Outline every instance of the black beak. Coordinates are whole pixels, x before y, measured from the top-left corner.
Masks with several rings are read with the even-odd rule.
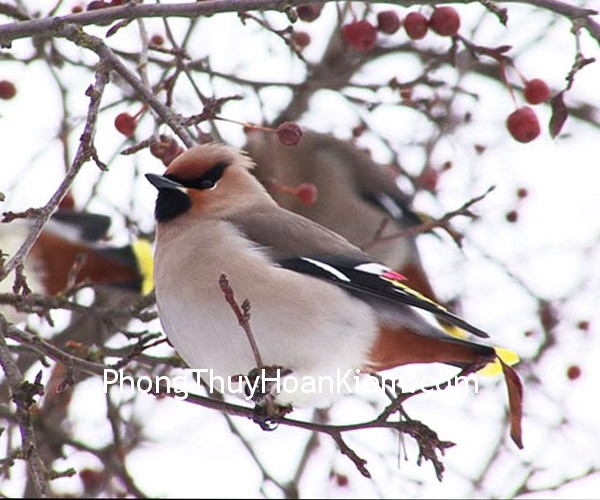
[[[154,174],[146,174],[145,176],[148,181],[155,187],[159,190],[164,189],[179,190],[184,189],[184,186],[177,182],[170,179],[166,177]]]

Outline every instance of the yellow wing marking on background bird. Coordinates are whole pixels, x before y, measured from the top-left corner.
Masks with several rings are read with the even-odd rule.
[[[142,295],[146,295],[152,291],[154,287],[153,276],[153,269],[154,265],[152,247],[149,241],[142,239],[138,239],[132,243],[132,249],[135,255],[141,277],[142,277],[142,284],[141,291]]]

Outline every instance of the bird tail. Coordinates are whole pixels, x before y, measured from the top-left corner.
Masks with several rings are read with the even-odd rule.
[[[503,374],[503,369],[502,364],[509,366],[517,364],[520,360],[519,356],[514,351],[501,347],[495,346],[494,350],[496,354],[496,358],[478,371],[477,373],[484,376],[494,377]],[[453,325],[452,325],[440,320],[440,324],[447,334],[455,338],[466,340],[469,338],[468,337],[463,330]]]
[[[476,372],[485,376],[493,376],[504,375],[506,385],[508,394],[510,426],[510,435],[515,444],[521,449],[523,448],[522,433],[522,428],[521,424],[522,418],[523,384],[518,374],[512,366],[520,361],[519,356],[514,352],[508,349],[500,347],[493,347],[496,354],[495,359]],[[465,339],[467,336],[464,331],[455,326],[440,322],[442,327],[448,335],[460,339]]]

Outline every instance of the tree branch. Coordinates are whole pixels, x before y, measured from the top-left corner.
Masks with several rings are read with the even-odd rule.
[[[20,428],[22,447],[22,457],[26,462],[29,473],[34,483],[37,494],[41,497],[51,497],[46,468],[39,454],[32,419],[31,409],[35,404],[34,397],[43,394],[43,388],[38,379],[32,384],[23,380],[23,376],[13,358],[5,339],[5,335],[9,326],[4,317],[0,314],[0,363],[8,381],[12,400],[17,406],[16,416]]]
[[[49,34],[62,25],[69,24],[84,26],[94,24],[105,24],[124,19],[182,17],[193,18],[224,12],[237,12],[274,10],[281,11],[306,3],[306,0],[207,0],[202,2],[173,4],[138,4],[130,1],[124,5],[62,16],[50,17],[0,25],[0,46],[9,46],[13,40]],[[584,28],[600,43],[600,24],[590,18],[598,11],[577,6],[557,0],[505,0],[499,3],[518,3],[542,8],[570,19],[581,21]],[[372,4],[383,3],[407,7],[426,3],[431,5],[444,4],[446,0],[417,1],[413,0],[370,0]],[[480,3],[480,0],[460,0],[455,3]],[[334,0],[314,0],[310,3],[328,3]]]
[[[75,157],[61,184],[45,206],[38,211],[32,227],[26,239],[17,251],[4,266],[0,267],[0,281],[4,280],[14,269],[21,265],[38,238],[43,228],[71,187],[72,183],[84,164],[91,158],[96,158],[96,153],[93,143],[96,130],[97,118],[99,111],[104,89],[109,80],[107,67],[101,66],[97,72],[94,85],[90,85],[85,93],[90,99],[84,130],[80,138],[80,143]]]

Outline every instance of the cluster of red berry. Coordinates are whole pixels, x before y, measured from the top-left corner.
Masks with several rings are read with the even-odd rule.
[[[413,40],[419,40],[425,37],[429,29],[441,36],[451,37],[457,35],[461,25],[460,16],[456,9],[450,6],[435,7],[429,19],[419,11],[409,12],[403,21],[395,10],[386,10],[378,13],[376,25],[365,19],[351,22],[341,26],[341,34],[343,39],[348,46],[360,52],[366,52],[372,50],[375,46],[378,32],[390,35],[396,33],[403,25],[407,36]],[[513,138],[522,143],[527,143],[538,137],[541,131],[538,119],[534,110],[528,106],[521,106],[508,116],[506,125]],[[546,83],[540,79],[534,79],[525,82],[524,94],[526,101],[530,104],[537,104],[547,101],[550,96],[550,91]],[[311,22],[318,18],[322,10],[323,4],[307,4],[298,7],[297,12],[300,19]],[[310,43],[310,38],[308,34],[302,32],[294,33],[296,43],[302,48]]]
[[[437,35],[450,37],[457,34],[461,24],[459,14],[452,6],[435,7],[429,19],[419,12],[410,12],[403,21],[395,10],[382,11],[378,13],[376,26],[367,20],[354,21],[342,26],[341,30],[342,36],[347,45],[358,51],[366,52],[374,48],[378,31],[388,35],[396,33],[403,25],[408,37],[414,40],[424,39],[430,27]]]
[[[364,52],[374,48],[378,31],[390,35],[396,33],[403,25],[408,37],[414,40],[422,39],[430,29],[441,36],[453,36],[457,34],[461,24],[460,16],[454,8],[449,6],[435,7],[429,19],[419,12],[410,12],[403,21],[394,9],[378,12],[376,26],[367,20],[354,21],[342,26],[341,31],[343,40],[353,49]],[[526,143],[538,137],[541,131],[536,112],[529,106],[523,106],[518,108],[507,117],[506,126],[513,137],[519,142]],[[547,101],[550,96],[550,91],[546,83],[540,79],[525,81],[524,95],[527,102],[533,105]],[[120,113],[115,120],[115,128],[129,139],[134,136],[140,112],[134,116],[127,113]],[[281,143],[292,145],[298,143],[301,133],[295,124],[284,124],[276,131]],[[298,17],[305,22],[312,22],[320,16],[324,4],[305,4],[296,8]],[[0,85],[0,99],[11,99],[17,91],[12,82],[2,81]],[[307,33],[299,31],[292,34],[292,40],[301,49],[310,44],[310,37]],[[121,4],[124,0],[111,0],[110,4],[104,1],[93,1],[88,4],[87,11]],[[165,42],[162,36],[154,35],[150,42],[155,45],[161,45]],[[165,157],[173,157],[168,153]]]
[[[515,223],[518,221],[519,215],[517,208],[515,208],[506,213],[505,217],[508,223]],[[522,187],[517,189],[516,193],[517,197],[517,207],[524,199],[528,197],[529,193],[527,189]]]
[[[297,7],[296,12],[299,19],[305,22],[312,22],[320,16],[324,4],[305,4]],[[301,51],[311,43],[311,38],[309,34],[303,31],[294,31],[291,36],[292,42],[296,45],[297,49]]]
[[[506,122],[507,128],[515,140],[524,143],[530,142],[539,136],[541,129],[536,113],[530,106],[521,106],[509,115]],[[524,97],[528,103],[534,105],[542,103],[546,101],[550,98],[550,89],[544,80],[536,78],[525,82],[524,93]]]

